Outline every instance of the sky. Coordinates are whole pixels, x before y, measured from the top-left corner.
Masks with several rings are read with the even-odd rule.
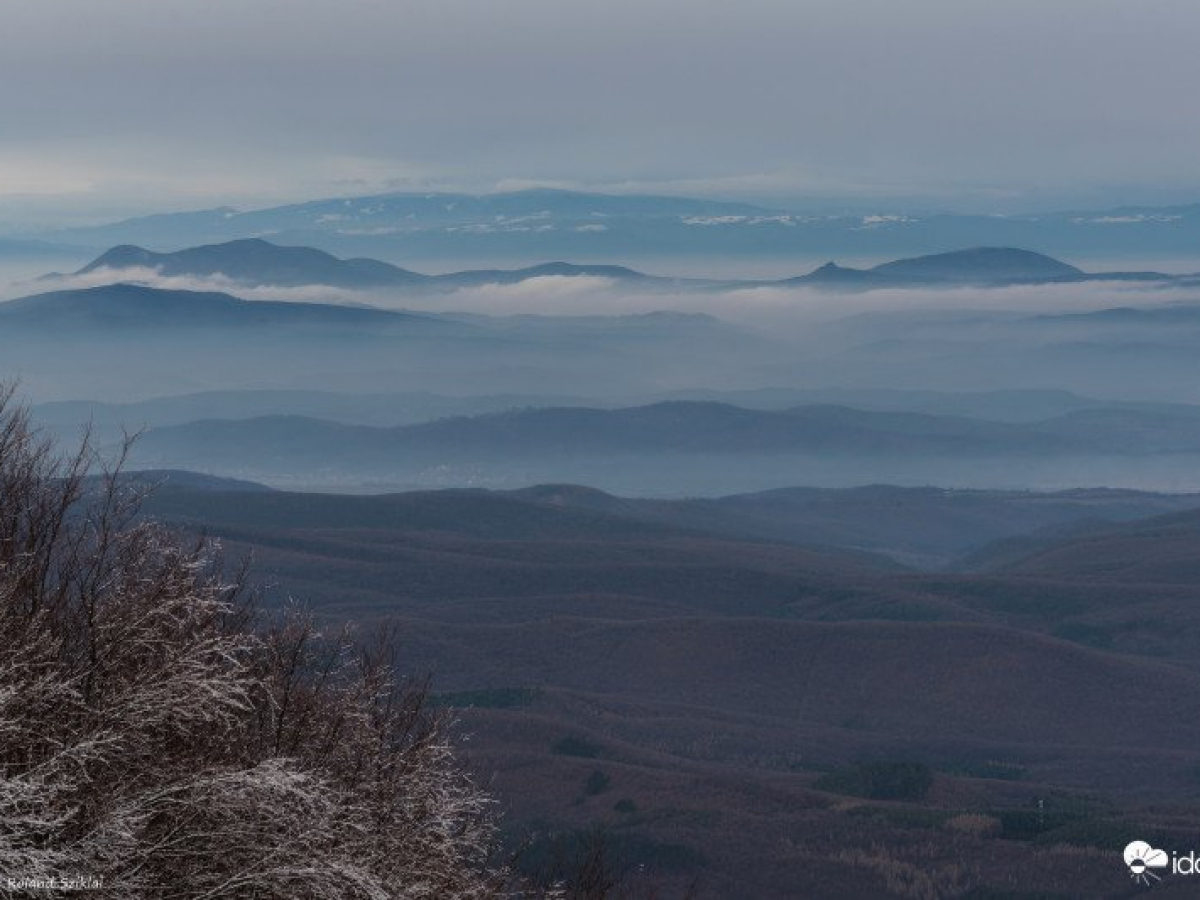
[[[4,0],[0,5],[0,227],[229,204],[245,208],[292,200],[397,190],[501,190],[535,185],[699,195],[822,207],[1006,211],[1200,200],[1200,121],[1193,96],[1200,79],[1200,4],[1193,0],[384,0]]]

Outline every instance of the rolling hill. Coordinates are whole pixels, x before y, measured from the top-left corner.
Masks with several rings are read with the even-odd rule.
[[[623,541],[677,535],[844,551],[878,567],[886,557],[916,567],[943,567],[971,552],[985,553],[1005,539],[1051,540],[1055,534],[1118,528],[1119,524],[1146,521],[1149,528],[1164,515],[1200,509],[1200,495],[1172,495],[1096,489],[1053,493],[903,488],[884,485],[847,489],[792,488],[706,499],[664,500],[620,497],[577,485],[543,485],[511,491],[465,489],[362,496],[273,492],[261,485],[176,471],[148,471],[138,478],[161,486],[150,500],[152,512],[174,519],[256,529],[321,528],[345,527],[454,533],[495,540],[558,537],[567,540],[623,535]],[[269,497],[240,497],[244,491],[271,493]]]
[[[1060,536],[1030,537],[1023,541],[1002,542],[969,558],[975,567],[986,572],[1003,575],[1067,577],[1123,584],[1192,586],[1200,576],[1200,515],[1192,509],[1122,524],[1093,523],[1087,528],[1079,528]]]
[[[680,891],[699,877],[702,896],[774,896],[810,867],[841,853],[835,878],[805,878],[808,897],[893,896],[894,872],[928,871],[964,889],[999,891],[1011,884],[992,863],[1051,895],[1111,896],[1128,877],[1094,863],[1131,832],[1185,839],[1196,825],[1194,697],[1200,686],[1196,615],[1171,622],[1171,651],[1142,640],[1101,647],[1094,637],[1103,627],[1134,636],[1155,611],[1195,607],[1188,570],[1168,584],[1146,581],[1152,570],[1082,569],[1043,556],[1037,572],[920,574],[859,551],[734,535],[746,528],[791,526],[792,539],[821,532],[863,545],[915,512],[927,523],[913,537],[939,547],[955,529],[983,540],[998,528],[1031,528],[1069,518],[1085,530],[1091,514],[1138,515],[1193,500],[1106,492],[1053,496],[913,491],[783,492],[702,503],[661,504],[554,485],[512,493],[449,491],[370,497],[250,492],[168,479],[146,511],[173,524],[221,537],[231,563],[252,550],[269,605],[294,596],[308,601],[321,622],[391,620],[398,629],[403,666],[435,675],[435,703],[458,707],[475,769],[488,774],[505,805],[511,840],[548,852],[543,843],[603,828],[627,864]],[[1194,529],[1195,512],[1094,529],[1135,543],[1100,553],[1130,560],[1195,557],[1195,546],[1172,549],[1172,528]],[[924,772],[929,782],[911,796],[859,794],[844,774],[862,766]],[[951,821],[968,813],[988,828],[961,834]],[[743,862],[751,852],[764,863],[747,873]],[[963,854],[992,862],[962,868]]]
[[[656,500],[621,498],[579,486],[540,485],[515,493],[562,508],[590,509],[720,534],[807,545],[857,549],[882,554],[918,568],[947,568],[972,551],[981,551],[1007,538],[1142,519],[1200,507],[1200,495],[1173,495],[1097,489],[1045,493],[1037,492],[968,490],[880,485],[843,489],[791,488],[705,499]]]
[[[867,573],[900,569],[891,559],[854,549],[815,548],[742,538],[610,512],[565,508],[513,494],[457,490],[363,497],[195,488],[169,479],[149,500],[145,510],[154,517],[221,536],[234,554],[252,550],[262,572],[275,584],[271,594],[318,597],[324,615],[361,616],[404,615],[448,621],[523,620],[590,610],[602,617],[731,614],[787,615],[788,608],[821,605],[835,585],[848,583]],[[875,600],[868,590],[861,601],[868,606]]]

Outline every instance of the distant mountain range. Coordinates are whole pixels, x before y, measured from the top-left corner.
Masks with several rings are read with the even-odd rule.
[[[717,436],[737,430],[747,454],[824,453],[828,460],[850,458],[837,447],[892,448],[887,471],[815,469],[799,478],[794,459],[776,473],[764,461],[692,471],[663,469],[662,492],[750,490],[803,481],[828,486],[865,483],[863,479],[1007,487],[1025,473],[1012,467],[971,474],[899,467],[943,453],[962,459],[1005,448],[1063,458],[1065,453],[1195,453],[1187,410],[1144,398],[1195,404],[1198,305],[1177,304],[1052,316],[983,308],[952,313],[890,310],[891,297],[882,297],[877,311],[795,331],[752,330],[705,315],[662,313],[621,316],[501,316],[411,313],[356,305],[246,300],[221,292],[182,291],[119,283],[101,287],[49,292],[0,304],[0,344],[8,370],[30,387],[33,399],[136,400],[217,390],[290,388],[329,395],[198,404],[194,415],[128,409],[131,428],[282,413],[347,425],[413,425],[439,416],[501,412],[514,406],[607,407],[509,422],[518,431],[545,429],[546,447],[560,446],[552,416],[571,426],[579,455],[613,449],[580,443],[588,429],[631,431],[629,453],[675,453],[668,445],[650,446],[651,436],[671,437],[671,430],[618,409],[664,400],[726,401],[777,415],[758,419],[729,411],[703,416],[683,412],[679,441],[718,453]],[[580,480],[613,490],[654,491],[646,471],[627,483],[614,465],[605,476],[573,467],[539,471],[507,464],[476,480],[460,467],[431,483],[409,466],[388,488],[476,483],[503,486],[549,480]],[[1136,487],[1192,485],[1191,464],[1182,458],[1168,469],[1114,465],[1085,479],[1061,466],[1036,485],[1047,488],[1097,483]],[[782,410],[815,405],[862,407],[861,413],[920,412],[963,417],[955,427],[938,431],[827,414],[793,447],[780,434],[799,435],[802,417],[783,418]],[[1079,413],[1075,431],[1005,430],[1004,423],[1031,425],[1064,413]],[[424,394],[425,398],[346,401],[341,394]],[[887,385],[901,393],[818,389],[836,385]],[[479,442],[496,449],[514,439],[480,432]],[[948,398],[926,389],[950,386],[973,395]],[[329,461],[343,459],[343,442],[331,437]],[[1103,405],[1121,414],[1112,420],[1096,418]],[[361,474],[369,468],[354,462],[340,471]],[[185,465],[182,459],[163,458],[153,465]],[[99,411],[98,423],[126,412]],[[961,423],[992,419],[985,430]],[[468,463],[459,445],[446,453]],[[1121,403],[1098,403],[1085,397],[1117,398]],[[315,471],[307,464],[295,470],[308,478]]]
[[[789,280],[783,283],[842,288],[867,289],[874,287],[889,287],[941,285],[996,285],[1026,283],[1037,283],[1094,278],[1076,267],[1036,252],[1011,248],[983,247],[888,262],[867,270],[841,267],[832,262],[807,275]],[[1167,276],[1146,276],[1163,278]]]
[[[1058,452],[1083,449],[1081,442],[1047,429],[910,413],[877,413],[830,406],[801,407],[783,411],[751,410],[720,403],[671,402],[624,409],[552,408],[515,410],[483,416],[458,417],[396,428],[349,426],[301,417],[273,416],[236,421],[205,421],[148,432],[140,452],[147,454],[185,450],[194,461],[247,460],[256,456],[312,462],[342,460],[379,469],[390,464],[482,463],[499,460],[651,454],[851,452],[855,453]]]
[[[244,239],[164,253],[126,244],[109,250],[73,274],[80,276],[106,274],[115,279],[140,279],[151,271],[156,277],[230,281],[236,285],[296,287],[317,285],[348,289],[390,288],[399,289],[448,290],[492,284],[511,284],[542,277],[595,277],[626,284],[717,289],[735,289],[754,285],[801,286],[841,290],[968,285],[995,286],[1093,280],[1172,280],[1172,276],[1154,272],[1090,273],[1037,252],[1015,248],[981,247],[893,261],[868,269],[845,268],[832,262],[808,274],[778,281],[708,281],[652,277],[627,267],[608,265],[580,265],[558,262],[512,270],[471,270],[438,275],[425,275],[370,258],[342,259],[312,247],[280,246],[261,239]]]
[[[243,285],[270,285],[288,287],[318,285],[350,289],[422,287],[450,289],[491,283],[508,284],[548,276],[571,277],[587,276],[626,281],[650,281],[650,276],[619,266],[597,265],[593,266],[554,262],[516,270],[475,270],[439,275],[425,275],[373,259],[340,259],[326,252],[309,247],[282,246],[255,238],[190,248],[170,253],[157,253],[131,244],[112,248],[73,274],[80,276],[105,271],[119,273],[150,269],[160,276],[205,279],[222,278]]]
[[[1115,408],[1085,409],[1038,422],[1006,423],[952,416],[866,411],[833,406],[807,406],[777,411],[751,410],[718,403],[671,402],[624,409],[553,408],[527,409],[393,427],[350,425],[299,416],[267,416],[236,420],[204,420],[147,430],[135,450],[138,465],[193,469],[223,475],[266,480],[275,485],[355,483],[492,486],[561,478],[596,485],[623,484],[640,493],[669,493],[673,478],[709,486],[703,493],[720,493],[729,486],[821,478],[821,466],[848,472],[874,472],[876,479],[894,480],[898,471],[940,473],[943,480],[951,476],[948,461],[974,468],[975,483],[987,484],[987,462],[1010,473],[1018,465],[1031,478],[1032,467],[1054,462],[1061,471],[1084,472],[1086,460],[1119,458],[1127,470],[1135,460],[1173,459],[1184,465],[1200,456],[1200,415],[1188,407],[1175,412]]]
[[[349,327],[376,331],[396,328],[467,332],[475,329],[471,325],[439,317],[346,305],[243,300],[224,293],[166,290],[124,283],[98,287],[45,293],[0,303],[0,322],[9,326],[41,329],[120,328],[130,329],[195,327],[218,328],[309,326],[325,328]]]
[[[707,378],[721,383],[723,372],[790,358],[789,349],[771,338],[703,314],[667,312],[585,316],[499,316],[414,313],[355,304],[246,300],[218,291],[186,291],[119,282],[99,287],[53,291],[0,303],[0,351],[7,371],[38,399],[141,400],[156,396],[241,388],[286,388],[332,392],[430,392],[445,395],[555,395],[563,399],[600,393],[641,394],[647,384],[675,385],[683,373],[702,364]],[[435,414],[496,409],[465,404]],[[409,411],[399,421],[414,421]]]
[[[311,246],[344,256],[370,256],[387,260],[531,260],[563,257],[592,262],[670,258],[853,258],[924,255],[964,246],[1033,246],[1051,254],[1089,258],[1191,258],[1200,242],[1200,204],[1011,215],[928,214],[884,209],[874,214],[815,214],[810,211],[688,198],[534,190],[477,196],[445,193],[403,193],[329,199],[249,211],[226,208],[156,215],[35,235],[44,241],[95,249],[133,243],[159,252],[256,236],[282,244]]]
[[[761,344],[762,340],[706,314],[659,312],[606,316],[571,316],[440,314],[390,310],[364,304],[247,300],[222,292],[163,289],[134,283],[118,282],[104,286],[47,292],[0,303],[0,322],[11,328],[53,338],[56,332],[82,334],[95,339],[153,329],[179,331],[184,337],[198,329],[222,332],[233,338],[262,337],[266,331],[283,342],[297,329],[306,329],[320,336],[346,335],[356,337],[365,349],[390,336],[408,335],[445,340],[453,338],[530,350],[531,341],[570,350],[583,342],[592,345],[656,339],[669,343],[717,341]]]
[[[39,260],[70,256],[77,252],[74,248],[56,245],[48,242],[36,240],[19,240],[0,238],[0,260],[6,261],[10,259],[29,260]]]
[[[397,426],[450,417],[498,413],[520,408],[567,407],[599,408],[642,405],[669,400],[720,402],[752,409],[775,410],[818,405],[852,407],[865,411],[926,413],[933,415],[972,417],[1000,422],[1036,422],[1079,410],[1116,407],[1181,414],[1200,414],[1200,408],[1170,404],[1118,404],[1060,391],[1005,391],[970,393],[924,391],[766,388],[734,391],[694,390],[665,392],[618,400],[550,393],[453,396],[433,392],[349,393],[309,390],[240,390],[203,392],[124,403],[67,401],[39,404],[32,409],[40,425],[70,429],[85,421],[101,428],[137,430],[183,424],[202,419],[241,419],[275,415],[300,416],[354,425]]]
[[[85,275],[101,270],[125,271],[133,269],[152,269],[163,277],[224,278],[244,284],[271,284],[285,286],[320,284],[358,288],[399,285],[422,281],[425,277],[376,260],[362,259],[339,259],[322,251],[306,247],[283,247],[258,239],[243,239],[220,244],[190,248],[171,253],[157,253],[134,245],[123,245],[112,248],[74,274]]]

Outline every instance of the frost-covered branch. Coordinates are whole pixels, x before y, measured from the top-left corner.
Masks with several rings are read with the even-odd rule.
[[[348,631],[324,636],[313,620],[293,612],[256,627],[239,582],[229,583],[213,544],[190,541],[138,516],[139,495],[117,469],[89,478],[90,448],[63,459],[37,434],[7,389],[0,391],[0,876],[24,878],[85,876],[101,880],[100,897],[429,898],[495,896],[504,892],[508,873],[489,862],[496,834],[489,800],[461,768],[448,741],[446,713],[425,707],[425,685],[399,679],[383,644],[364,650]]]

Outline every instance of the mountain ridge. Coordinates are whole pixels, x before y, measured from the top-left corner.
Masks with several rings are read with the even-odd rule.
[[[1071,413],[1039,422],[1009,423],[954,416],[863,411],[845,407],[813,405],[784,410],[752,410],[725,404],[676,401],[624,408],[548,407],[502,411],[389,427],[350,425],[295,415],[197,421],[147,430],[137,449],[138,465],[191,468],[288,485],[381,484],[392,488],[466,486],[517,487],[544,481],[572,481],[612,490],[665,495],[678,478],[708,485],[706,492],[741,491],[803,480],[814,483],[826,461],[855,473],[853,484],[872,472],[875,480],[911,479],[904,472],[941,471],[961,465],[978,472],[1019,464],[1073,471],[1102,460],[1180,461],[1200,457],[1200,416],[1117,408]],[[992,487],[1010,482],[976,479],[967,483]],[[1056,486],[1079,486],[1078,479],[1067,479]],[[271,473],[261,468],[260,460],[271,460]]]
[[[887,288],[955,286],[993,286],[1111,280],[1134,281],[1177,281],[1188,277],[1151,272],[1090,273],[1040,252],[1014,247],[976,247],[892,260],[867,269],[844,267],[832,261],[804,275],[770,281],[739,279],[697,279],[648,275],[630,267],[611,264],[582,264],[554,261],[513,269],[470,269],[439,274],[425,274],[366,257],[342,258],[311,246],[282,246],[259,237],[185,248],[174,252],[157,252],[132,244],[115,245],[69,277],[148,270],[163,278],[223,279],[245,287],[271,286],[284,287],[321,286],[355,290],[378,288],[444,290],[519,283],[542,277],[593,277],[624,284],[728,290],[754,286],[805,287],[845,291]],[[44,277],[51,280],[65,277],[55,274]]]
[[[324,286],[349,289],[431,287],[451,289],[492,283],[509,284],[540,277],[600,277],[617,280],[649,281],[651,277],[626,267],[611,265],[578,265],[557,260],[519,269],[482,269],[433,275],[416,272],[378,260],[366,258],[340,258],[314,247],[278,245],[260,238],[249,238],[161,253],[128,243],[114,247],[71,274],[78,278],[107,270],[118,271],[149,269],[166,278],[226,279],[241,286],[274,286],[285,287]],[[62,278],[51,274],[48,279]]]
[[[353,325],[423,325],[472,331],[472,325],[430,314],[395,311],[365,306],[242,299],[226,293],[211,291],[166,290],[137,284],[117,283],[95,287],[46,292],[0,303],[0,320],[9,324],[39,327],[119,327],[206,326]]]
[[[1094,275],[1042,253],[1013,247],[975,247],[965,249],[890,261],[868,269],[843,267],[832,261],[805,275],[784,280],[783,285],[807,285],[845,289],[862,289],[915,286],[962,285],[995,286],[1115,277]],[[1123,272],[1117,276],[1128,277]]]
[[[266,237],[283,243],[312,245],[341,255],[430,260],[528,260],[551,257],[598,261],[674,256],[713,256],[782,259],[796,255],[864,258],[938,253],[954,246],[1036,246],[1053,255],[1076,255],[1082,258],[1183,258],[1193,255],[1200,228],[1200,204],[1108,208],[1002,215],[908,212],[888,209],[824,213],[795,207],[679,197],[536,189],[495,194],[397,193],[320,199],[252,210],[225,208],[146,216],[110,223],[51,231],[35,236],[66,245],[97,249],[119,244],[142,244],[159,251],[249,237]]]

